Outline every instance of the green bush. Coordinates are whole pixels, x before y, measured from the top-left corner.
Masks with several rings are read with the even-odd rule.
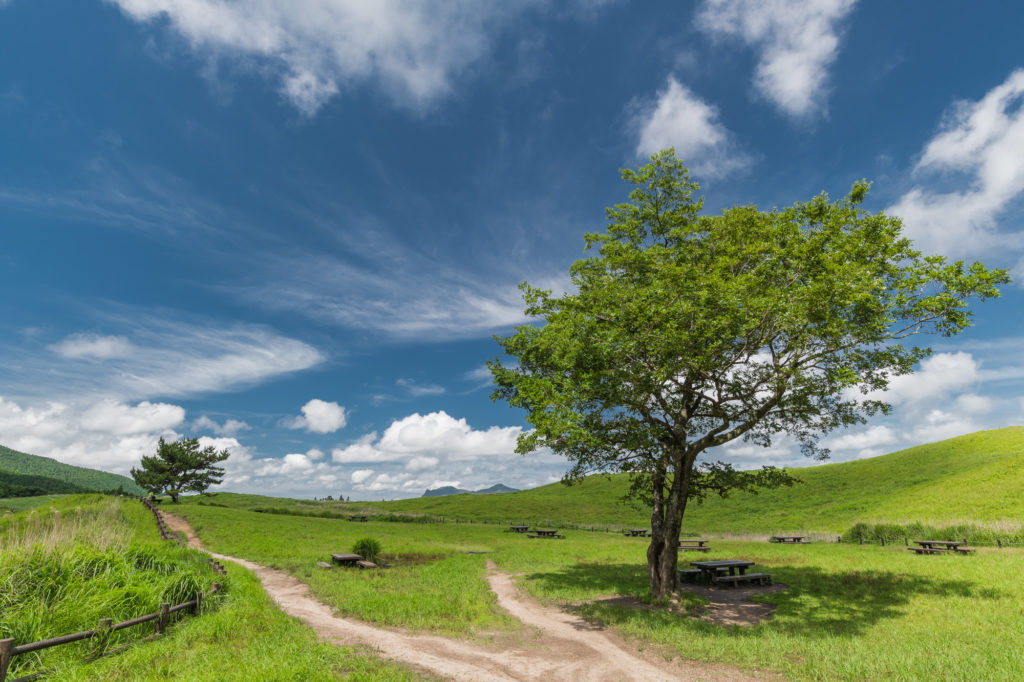
[[[381,552],[382,548],[380,542],[373,538],[368,537],[359,540],[353,545],[352,552],[363,557],[364,560],[376,563],[377,559]]]

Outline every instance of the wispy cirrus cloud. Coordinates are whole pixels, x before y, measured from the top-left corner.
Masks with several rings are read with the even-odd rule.
[[[959,257],[1020,251],[1024,246],[1024,226],[1017,222],[1002,230],[998,219],[1024,191],[1024,69],[1016,69],[1008,78],[977,101],[956,101],[946,114],[938,132],[926,145],[914,169],[915,176],[929,178],[938,189],[917,185],[907,192],[885,211],[902,217],[908,234],[919,248]]]
[[[31,398],[47,398],[54,395],[88,396],[93,399],[142,400],[158,397],[178,397],[229,391],[316,366],[325,360],[325,356],[313,346],[257,325],[212,323],[182,320],[167,312],[157,314],[121,307],[118,313],[98,315],[95,323],[117,331],[112,334],[76,332],[45,346],[46,352],[23,346],[10,346],[3,351],[16,360],[0,368],[0,377],[8,394]]]
[[[42,190],[16,185],[0,186],[0,203],[31,213],[58,217],[102,226],[164,235],[177,238],[185,232],[217,233],[234,223],[220,205],[206,198],[184,179],[157,167],[129,162],[116,158],[95,158],[84,164],[80,172],[80,182],[66,188],[54,187]]]
[[[696,175],[712,178],[721,177],[747,166],[751,161],[750,157],[739,151],[733,136],[720,121],[718,110],[670,75],[664,89],[651,101],[634,101],[630,106],[632,112],[630,123],[638,138],[636,152],[638,156],[649,156],[672,146],[678,155]]]
[[[695,25],[715,39],[737,38],[758,52],[758,62],[754,77],[754,86],[759,93],[787,115],[802,118],[823,112],[828,89],[828,69],[838,54],[843,23],[857,0],[705,0],[695,18]]]

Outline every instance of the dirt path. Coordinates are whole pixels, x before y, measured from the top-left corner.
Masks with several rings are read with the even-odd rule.
[[[306,585],[288,574],[242,559],[210,552],[213,557],[238,564],[254,572],[270,596],[284,612],[302,620],[326,640],[345,645],[368,645],[379,650],[383,656],[437,675],[462,680],[570,680],[575,681],[748,680],[755,679],[731,667],[690,662],[680,663],[645,657],[613,634],[574,616],[545,607],[520,594],[511,578],[488,561],[488,581],[501,607],[535,631],[536,637],[521,645],[496,651],[455,639],[381,629],[358,621],[335,616],[330,607],[314,598]],[[184,532],[192,548],[205,549],[187,521],[164,513],[166,524],[174,530]]]

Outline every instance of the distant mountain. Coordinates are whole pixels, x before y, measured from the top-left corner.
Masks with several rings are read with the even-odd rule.
[[[23,496],[24,492],[18,493],[17,489],[43,490],[30,494],[37,494],[115,490],[120,487],[124,492],[142,495],[146,492],[134,483],[132,479],[119,475],[92,469],[64,464],[53,459],[20,452],[0,445],[0,481],[8,492],[7,496]]]
[[[434,497],[464,494],[495,494],[513,492],[518,492],[518,490],[499,483],[489,488],[473,491],[461,489],[451,486],[446,486],[431,490],[426,490],[422,497]]]
[[[490,487],[490,488],[474,491],[474,494],[493,494],[513,492],[518,492],[519,490],[504,485],[500,483]]]

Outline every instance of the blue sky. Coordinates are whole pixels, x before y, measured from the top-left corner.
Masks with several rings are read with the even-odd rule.
[[[780,207],[825,191],[838,197],[861,177],[875,182],[867,207],[900,215],[920,249],[1024,272],[1024,51],[1019,36],[1024,7],[1011,3],[865,3],[852,0],[508,3],[327,0],[75,0],[0,0],[0,444],[75,464],[126,473],[161,437],[197,436],[232,451],[224,489],[306,497],[343,494],[358,499],[410,497],[439,485],[532,487],[558,479],[567,466],[551,454],[513,455],[524,415],[490,399],[483,364],[499,352],[492,338],[522,321],[518,282],[564,287],[568,266],[582,255],[582,234],[604,228],[604,208],[626,197],[617,171],[673,145],[701,182],[708,212],[738,203]],[[1012,284],[1001,299],[977,307],[976,326],[956,339],[935,339],[936,355],[892,387],[893,416],[825,439],[838,462],[972,431],[1021,423],[1024,410],[1022,291]],[[784,436],[770,451],[737,444],[719,454],[741,466],[806,463]]]

